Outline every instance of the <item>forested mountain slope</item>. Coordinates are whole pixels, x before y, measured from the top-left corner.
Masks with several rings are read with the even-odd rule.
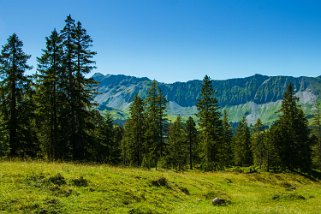
[[[226,108],[230,116],[231,122],[236,122],[245,114],[250,123],[254,122],[257,118],[261,118],[265,123],[272,123],[276,117],[275,113],[278,109],[286,87],[288,83],[292,82],[296,96],[300,98],[301,104],[307,115],[311,114],[311,110],[314,102],[321,94],[321,77],[315,77],[266,76],[257,74],[249,77],[224,80],[213,80],[213,85],[216,91],[216,96],[222,109]],[[126,119],[126,113],[129,105],[137,93],[144,98],[152,81],[146,77],[142,78],[122,75],[104,75],[97,73],[92,76],[98,83],[98,93],[95,98],[99,105],[100,110],[110,109],[114,111],[116,119]],[[168,101],[168,113],[170,117],[178,115],[185,116],[196,114],[196,105],[200,92],[202,82],[199,79],[186,82],[177,82],[170,84],[158,83]]]

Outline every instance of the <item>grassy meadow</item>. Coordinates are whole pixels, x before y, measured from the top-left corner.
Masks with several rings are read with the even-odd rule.
[[[321,213],[321,182],[301,175],[289,173],[253,173],[223,172],[205,173],[197,171],[192,171],[181,173],[170,171],[114,167],[106,165],[93,165],[87,164],[5,161],[1,161],[0,166],[0,213],[185,213],[290,213]],[[224,206],[212,206],[212,199],[216,197],[224,198],[228,203]]]

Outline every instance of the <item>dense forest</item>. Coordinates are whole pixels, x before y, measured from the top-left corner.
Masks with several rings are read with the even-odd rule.
[[[284,94],[279,119],[269,128],[259,120],[251,127],[244,116],[234,132],[231,127],[226,110],[221,112],[210,77],[205,76],[202,83],[201,93],[197,102],[198,113],[193,117],[186,119],[179,117],[172,123],[167,118],[166,111],[167,101],[156,81],[152,82],[145,100],[137,95],[130,107],[130,116],[123,127],[113,123],[113,118],[108,112],[103,114],[97,110],[93,97],[96,92],[96,81],[85,76],[96,68],[94,58],[96,52],[92,50],[93,41],[82,24],[68,16],[65,21],[65,26],[58,32],[55,28],[48,37],[41,56],[37,59],[38,63],[35,74],[25,75],[26,71],[33,69],[28,64],[29,55],[23,51],[23,42],[13,33],[2,47],[0,58],[0,156],[4,158],[42,159],[52,161],[85,161],[143,167],[149,168],[154,167],[170,168],[178,170],[198,168],[205,171],[220,170],[235,166],[246,167],[251,166],[255,169],[270,171],[292,170],[307,171],[314,169],[321,169],[321,104],[316,102],[313,123],[309,126],[307,119],[294,94],[293,84],[289,84]]]

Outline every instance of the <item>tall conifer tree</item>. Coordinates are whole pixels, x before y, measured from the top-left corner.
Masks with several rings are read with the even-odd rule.
[[[39,107],[38,110],[39,124],[41,124],[40,130],[43,143],[42,143],[48,159],[51,160],[58,158],[63,158],[63,152],[66,152],[67,147],[62,143],[63,141],[59,136],[62,131],[61,126],[62,121],[59,120],[59,116],[61,112],[61,108],[65,105],[63,98],[65,97],[64,93],[61,89],[62,84],[61,83],[64,77],[62,73],[63,69],[62,64],[63,51],[62,46],[62,41],[60,36],[56,30],[54,30],[49,37],[46,38],[46,47],[43,51],[42,56],[38,60],[37,85],[37,102]]]
[[[252,154],[251,150],[250,131],[245,117],[244,116],[240,122],[239,122],[234,140],[233,150],[234,157],[234,161],[235,165],[240,166],[248,166],[252,165]]]
[[[146,109],[145,107],[146,115],[146,130],[145,134],[146,138],[145,146],[144,165],[151,166],[157,166],[157,163],[163,155],[165,147],[164,140],[164,126],[166,122],[166,108],[167,100],[163,95],[161,89],[157,86],[157,82],[154,80],[148,92],[148,95],[145,101]]]
[[[313,163],[315,168],[321,169],[321,103],[318,101],[315,102],[314,110],[313,121],[312,125],[314,126],[313,133],[315,137],[316,141],[313,150]]]
[[[130,107],[130,118],[126,121],[125,128],[125,133],[124,137],[122,141],[122,149],[123,159],[133,165],[140,166],[143,158],[143,153],[145,125],[144,105],[143,101],[137,94],[134,100]]]
[[[63,65],[65,69],[65,74],[66,78],[63,89],[66,93],[69,104],[66,109],[66,115],[69,115],[66,119],[66,127],[69,131],[66,136],[72,148],[72,156],[74,160],[81,160],[85,158],[86,154],[86,148],[90,146],[85,143],[90,141],[87,130],[90,126],[90,121],[88,120],[93,104],[91,101],[91,97],[94,92],[92,85],[96,83],[92,79],[88,79],[84,76],[95,68],[92,58],[96,53],[90,50],[92,46],[92,40],[83,27],[80,22],[75,23],[69,14],[66,20],[65,26],[61,32],[63,46],[64,50]]]
[[[228,119],[228,115],[226,110],[224,110],[223,117],[222,126],[223,124],[222,139],[222,144],[221,158],[220,157],[223,166],[228,167],[226,166],[231,166],[233,162],[232,163],[233,158],[232,149],[232,140],[233,136],[231,126]]]
[[[293,85],[290,83],[287,88],[282,102],[282,106],[280,111],[282,114],[276,124],[277,124],[279,132],[279,137],[277,138],[281,141],[278,146],[279,151],[279,155],[281,162],[281,166],[288,169],[293,170],[299,169],[306,171],[311,168],[311,156],[309,132],[307,119],[306,119],[302,109],[297,105],[298,99],[294,96],[293,89]]]
[[[197,115],[199,119],[200,132],[201,136],[201,146],[202,164],[204,170],[213,170],[221,167],[219,158],[220,156],[219,152],[221,146],[222,122],[220,119],[220,113],[217,99],[215,97],[215,92],[213,88],[211,79],[206,75],[203,80],[200,97],[198,100],[197,105],[198,112]]]
[[[5,126],[3,131],[7,131],[10,151],[10,156],[35,156],[38,147],[36,139],[33,139],[34,135],[34,130],[30,125],[34,125],[33,118],[34,114],[33,113],[34,109],[31,102],[33,94],[31,87],[31,79],[25,76],[24,72],[32,68],[27,64],[27,60],[31,57],[22,51],[23,44],[16,34],[13,34],[9,37],[7,42],[2,48],[0,59],[1,90],[2,108],[1,110]]]
[[[89,121],[91,116],[89,111],[93,108],[92,97],[95,91],[91,88],[95,83],[94,79],[89,79],[84,76],[91,72],[95,67],[94,65],[95,63],[92,59],[96,53],[96,52],[90,50],[93,41],[86,31],[82,26],[81,22],[77,22],[76,27],[74,33],[74,40],[76,65],[75,69],[74,78],[74,102],[75,100],[74,108],[75,128],[75,138],[77,146],[74,147],[74,156],[77,159],[85,159],[85,151],[88,146],[86,144],[91,136],[88,135],[86,130],[91,126]]]
[[[188,158],[188,144],[186,140],[186,130],[183,123],[182,124],[181,118],[182,117],[178,116],[175,121],[174,123],[170,124],[169,131],[169,137],[168,144],[169,142],[168,149],[169,153],[167,157],[169,163],[173,166],[179,170],[184,170],[184,166],[186,165]]]
[[[259,166],[260,170],[261,169],[266,159],[266,145],[264,141],[264,127],[260,119],[258,119],[254,125],[254,127],[252,135],[252,145],[253,159],[254,165]]]
[[[195,160],[197,159],[197,155],[198,139],[198,133],[196,127],[196,125],[192,117],[189,117],[187,121],[186,122],[186,133],[187,141],[189,145],[189,163],[191,171],[193,168],[193,164],[195,164]]]
[[[74,78],[76,70],[76,64],[75,60],[76,56],[75,49],[75,31],[76,27],[75,22],[70,15],[66,18],[64,27],[60,33],[62,41],[63,53],[62,62],[63,72],[61,78],[61,89],[65,96],[64,98],[65,100],[63,104],[64,106],[61,113],[59,120],[64,121],[61,128],[65,131],[61,133],[64,140],[67,148],[64,155],[64,158],[78,159],[76,152],[77,148],[78,148],[75,131],[76,124],[75,117],[76,112],[75,87]]]

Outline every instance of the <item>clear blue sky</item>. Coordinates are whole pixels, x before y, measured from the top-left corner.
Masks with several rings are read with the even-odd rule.
[[[202,79],[205,74],[210,75],[212,79],[225,79],[249,76],[257,73],[271,75],[315,76],[321,75],[321,1],[315,0],[168,0],[57,0],[53,1],[37,0],[0,0],[0,46],[4,44],[8,36],[15,32],[24,41],[24,50],[33,56],[29,64],[36,65],[36,57],[40,55],[45,43],[45,38],[55,28],[62,29],[66,15],[71,14],[74,19],[81,21],[94,41],[94,48],[98,53],[96,60],[98,69],[96,71],[105,74],[122,74],[147,77],[165,82],[184,81],[194,79]]]

